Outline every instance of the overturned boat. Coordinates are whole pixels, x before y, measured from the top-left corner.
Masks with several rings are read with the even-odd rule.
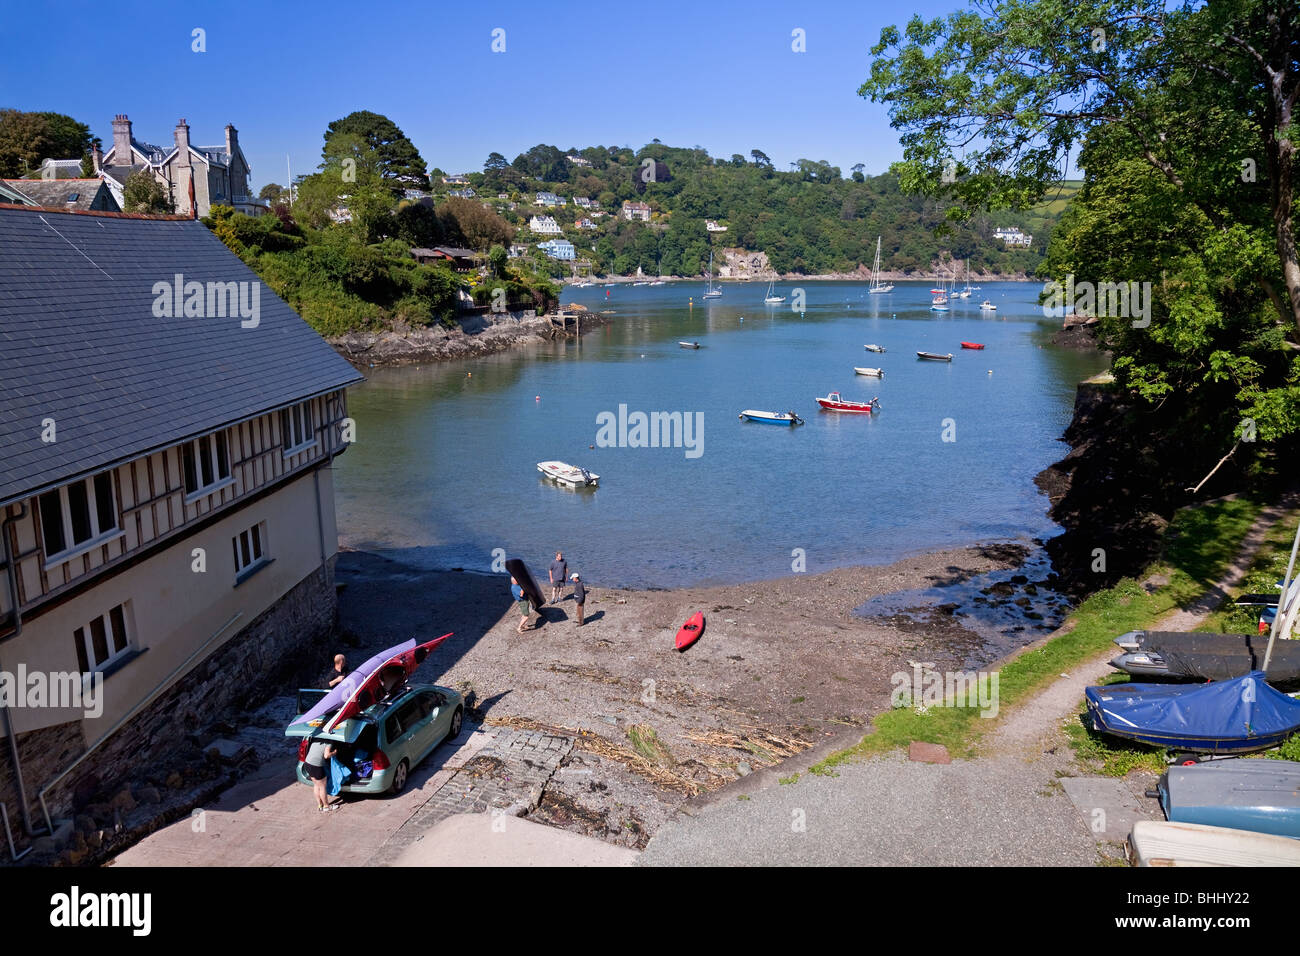
[[[1158,821],[1137,821],[1128,840],[1128,851],[1132,864],[1142,867],[1229,867],[1300,866],[1300,842],[1277,836],[1204,825]]]
[[[1130,683],[1086,688],[1087,711],[1095,730],[1145,744],[1189,752],[1231,755],[1255,752],[1276,746],[1300,729],[1300,703],[1268,685],[1262,672],[1256,671],[1239,678],[1199,685]]]
[[[1156,791],[1168,821],[1234,828],[1300,839],[1300,764],[1292,761],[1232,758],[1171,767],[1159,780]]]

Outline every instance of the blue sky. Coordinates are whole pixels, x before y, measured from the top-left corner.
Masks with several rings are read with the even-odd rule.
[[[450,172],[477,170],[493,149],[511,158],[540,141],[558,146],[625,145],[637,148],[655,138],[676,146],[701,146],[717,157],[761,149],[781,168],[801,157],[882,173],[901,153],[883,108],[855,94],[869,73],[870,49],[887,23],[903,24],[915,11],[929,18],[965,5],[958,2],[886,3],[636,2],[454,4],[333,2],[293,3],[222,2],[89,4],[71,16],[64,4],[28,3],[10,8],[5,19],[11,37],[44,37],[40,43],[13,42],[0,60],[0,106],[69,113],[110,144],[112,115],[127,112],[137,138],[165,146],[180,116],[186,118],[196,145],[220,143],[226,123],[233,123],[253,170],[254,187],[286,180],[286,154],[296,175],[316,167],[327,123],[359,108],[387,114],[411,137],[429,164]],[[792,30],[804,30],[807,52],[792,52]],[[493,29],[505,30],[505,53],[492,52]],[[192,51],[194,28],[205,30],[206,52]]]

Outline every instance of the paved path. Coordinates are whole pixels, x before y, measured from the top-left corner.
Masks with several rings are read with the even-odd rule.
[[[945,765],[913,763],[896,753],[839,766],[837,778],[804,775],[794,784],[768,784],[748,793],[732,784],[713,803],[677,818],[657,832],[638,861],[644,865],[989,865],[1008,866],[1095,865],[1113,856],[1136,818],[1161,818],[1157,803],[1142,796],[1150,781],[1137,774],[1126,779],[1075,777],[1067,790],[1061,780],[1078,772],[1061,727],[1076,715],[1084,689],[1112,671],[1107,662],[1116,652],[1110,649],[1062,676],[1025,703],[1007,711],[985,743],[986,756]],[[1239,556],[1204,598],[1187,609],[1169,613],[1155,627],[1188,630],[1203,620],[1244,576],[1269,526],[1285,515],[1284,505],[1265,509],[1243,543]]]
[[[447,817],[418,837],[392,861],[392,866],[499,866],[522,867],[545,866],[628,866],[634,863],[638,855],[637,851],[612,845],[603,841],[519,818],[493,813],[461,813]]]

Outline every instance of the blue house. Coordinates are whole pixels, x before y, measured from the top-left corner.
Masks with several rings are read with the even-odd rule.
[[[575,248],[570,241],[562,239],[552,239],[537,245],[550,257],[559,260],[573,260],[575,256]]]

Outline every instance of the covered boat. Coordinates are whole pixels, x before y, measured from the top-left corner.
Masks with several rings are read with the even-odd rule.
[[[1236,679],[1199,685],[1130,683],[1086,688],[1085,694],[1088,713],[1094,727],[1101,732],[1147,744],[1179,750],[1217,754],[1241,754],[1272,748],[1300,729],[1300,703],[1270,686],[1259,671]]]
[[[566,487],[573,488],[595,488],[598,484],[600,476],[590,472],[584,468],[557,461],[545,461],[537,464],[537,469],[545,476]]]
[[[816,398],[817,403],[823,408],[827,410],[857,413],[872,413],[880,408],[879,397],[875,397],[868,403],[844,400],[838,392],[831,392],[828,396]]]
[[[1300,839],[1300,762],[1234,758],[1171,767],[1160,779],[1156,790],[1168,821],[1234,828]]]
[[[1230,680],[1263,669],[1269,636],[1257,634],[1229,634],[1139,631],[1126,634],[1115,640],[1128,652],[1110,661],[1112,667],[1140,677],[1164,677],[1187,680]],[[1269,683],[1284,690],[1300,689],[1300,641],[1276,641],[1266,674]]]
[[[805,424],[803,420],[794,412],[778,413],[770,411],[752,410],[744,410],[738,416],[741,420],[745,420],[762,423],[789,426]]]

